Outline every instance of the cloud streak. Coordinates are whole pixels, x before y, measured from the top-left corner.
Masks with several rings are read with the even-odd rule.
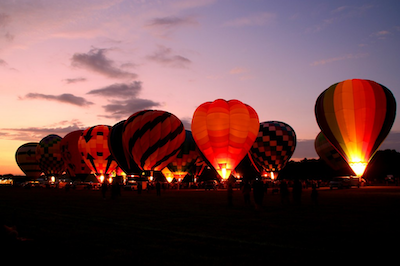
[[[354,59],[364,58],[368,56],[369,55],[365,53],[362,53],[358,54],[349,54],[341,56],[324,59],[317,61],[312,62],[310,65],[312,66],[316,66],[323,65],[339,61]]]
[[[146,58],[162,65],[177,68],[188,68],[191,63],[191,60],[183,56],[174,54],[173,53],[172,49],[166,47],[161,45],[159,45],[157,51],[156,51],[151,55],[147,56]]]
[[[58,95],[52,95],[36,93],[29,93],[22,97],[18,98],[22,100],[29,99],[35,99],[53,101],[70,104],[82,107],[87,107],[93,104],[92,102],[88,101],[82,97],[75,96],[72,94],[67,94],[69,93]]]
[[[124,70],[115,66],[115,62],[112,60],[106,57],[106,52],[107,54],[108,49],[101,49],[93,48],[87,53],[76,53],[72,56],[71,61],[72,66],[79,68],[83,68],[103,75],[110,78],[125,79],[137,79],[137,74],[130,72]]]
[[[228,21],[224,23],[223,24],[224,27],[239,27],[258,26],[264,26],[273,23],[276,19],[277,15],[272,13],[266,12],[260,12],[262,13],[258,13]]]

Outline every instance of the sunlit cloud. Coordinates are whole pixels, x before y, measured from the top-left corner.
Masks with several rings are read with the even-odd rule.
[[[349,54],[341,56],[324,59],[312,62],[310,65],[313,66],[323,65],[339,61],[346,60],[364,58],[368,56],[368,54],[366,53],[363,53],[359,54]]]
[[[107,77],[114,78],[120,78],[125,79],[123,78],[133,79],[137,78],[137,74],[125,71],[120,68],[116,67],[114,61],[106,57],[106,52],[107,54],[108,49],[101,49],[93,48],[87,53],[75,53],[71,59],[73,67],[82,68],[99,73]]]
[[[180,55],[173,54],[172,49],[166,47],[161,45],[159,45],[157,50],[154,54],[147,56],[147,59],[161,64],[165,66],[168,66],[178,68],[188,68],[192,61],[187,58]]]
[[[262,13],[259,13],[243,17],[228,21],[224,23],[223,22],[223,26],[228,27],[236,27],[257,26],[264,26],[272,23],[276,21],[277,15],[272,13],[264,12],[260,12]]]
[[[386,30],[381,30],[383,31],[374,32],[376,33],[371,34],[371,37],[374,37],[380,39],[386,39],[387,36],[391,35],[391,32]]]
[[[67,94],[55,95],[51,95],[36,93],[28,93],[23,97],[19,97],[20,100],[32,99],[53,101],[70,104],[75,105],[82,107],[86,107],[93,104],[93,102],[88,101],[82,97],[75,96],[71,94],[65,93]]]

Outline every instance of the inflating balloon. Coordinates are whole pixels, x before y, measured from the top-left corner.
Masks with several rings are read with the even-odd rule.
[[[25,173],[26,177],[30,178],[31,179],[35,179],[39,177],[41,175],[42,171],[40,167],[39,163],[36,158],[36,149],[39,143],[34,142],[30,142],[22,145],[17,149],[15,156],[16,161],[21,170]]]
[[[142,171],[140,169],[133,159],[129,154],[124,148],[122,140],[122,136],[123,128],[125,120],[119,122],[112,127],[111,127],[108,139],[108,146],[112,155],[124,173],[129,175],[138,174]]]
[[[183,178],[194,169],[197,158],[200,157],[200,154],[197,147],[192,135],[192,131],[186,130],[186,135],[185,140],[178,154],[174,160],[167,165],[167,167],[176,179],[179,180]]]
[[[77,178],[80,178],[81,180],[85,180],[87,176],[92,172],[87,165],[82,157],[78,146],[78,142],[83,130],[77,130],[69,133],[62,138],[61,143],[61,155],[66,167],[66,169],[70,176],[73,181]]]
[[[124,147],[128,153],[142,170],[151,171],[160,171],[172,161],[173,161],[178,154],[185,139],[185,130],[181,121],[174,115],[168,112],[156,110],[143,110],[132,115],[125,121],[122,135],[122,139]]]
[[[96,176],[108,175],[116,169],[117,165],[116,161],[113,158],[109,150],[108,143],[108,138],[109,132],[111,127],[106,125],[99,125],[90,127],[83,131],[79,138],[78,145],[82,157],[87,165],[92,171]]]
[[[342,156],[335,148],[326,138],[321,131],[317,136],[315,140],[314,145],[316,152],[321,159],[334,170],[338,170],[349,166]]]
[[[61,155],[61,142],[62,138],[59,136],[54,134],[50,134],[42,139],[39,143],[36,149],[36,158],[39,163],[41,169],[46,176],[56,176],[56,177],[61,175],[65,169],[65,165]]]
[[[286,123],[278,121],[269,121],[260,123],[259,131],[257,137],[250,150],[250,153],[255,162],[262,167],[265,171],[273,173],[274,177],[276,178],[278,173],[283,169],[293,154],[297,143],[295,131]]]
[[[218,99],[213,102],[207,102],[200,105],[194,112],[191,127],[193,136],[196,143],[200,150],[222,179],[227,180],[231,173],[248,152],[256,138],[259,128],[259,121],[258,116],[253,108],[237,100],[231,100],[227,101],[222,99]]]
[[[390,131],[396,115],[396,104],[395,99],[391,91],[384,86],[373,81],[358,79],[346,80],[332,85],[321,94],[316,101],[315,110],[316,119],[319,126],[324,135],[328,140],[338,151],[344,158],[357,176],[362,176],[368,163]]]

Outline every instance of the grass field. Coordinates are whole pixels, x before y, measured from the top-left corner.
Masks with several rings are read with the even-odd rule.
[[[100,191],[49,189],[42,188],[28,189],[9,187],[0,187],[1,223],[10,226],[15,225],[20,236],[29,240],[12,242],[3,238],[0,252],[5,256],[24,262],[43,261],[58,263],[77,262],[94,264],[129,263],[140,265],[221,265],[281,264],[348,262],[368,262],[377,261],[383,263],[398,259],[400,254],[400,187],[368,187],[339,190],[319,189],[318,206],[312,203],[309,189],[303,191],[301,205],[281,202],[279,194],[272,194],[270,190],[265,196],[262,209],[257,210],[252,206],[245,206],[241,191],[234,190],[232,207],[228,207],[226,190],[209,191],[199,190],[164,190],[159,197],[154,191],[144,192],[123,191],[118,199],[111,199],[110,194],[103,200]]]

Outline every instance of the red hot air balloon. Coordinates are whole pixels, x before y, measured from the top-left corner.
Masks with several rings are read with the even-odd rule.
[[[213,102],[207,102],[200,105],[194,112],[191,127],[194,139],[199,149],[224,181],[228,179],[231,173],[245,156],[251,147],[257,135],[259,127],[259,121],[258,116],[253,108],[237,100],[231,100],[227,101],[222,99],[218,99]]]
[[[362,176],[368,163],[390,131],[394,121],[396,113],[396,104],[394,96],[388,88],[371,80],[353,79],[340,82],[333,85],[320,94],[316,102],[315,109],[316,120],[323,134],[344,158],[357,176]]]
[[[39,163],[36,158],[36,149],[39,143],[34,142],[30,142],[22,145],[18,148],[15,155],[16,161],[21,170],[24,172],[27,177],[32,179],[36,179],[41,175],[42,171],[40,167]]]
[[[85,162],[92,171],[101,181],[101,176],[108,175],[112,173],[116,169],[117,165],[111,154],[109,150],[108,143],[108,138],[109,132],[111,127],[106,125],[98,125],[96,126],[90,127],[83,131],[79,138],[78,145],[79,150]]]
[[[83,130],[77,130],[72,132],[71,132],[64,136],[61,141],[61,155],[64,161],[67,171],[72,179],[80,178],[81,180],[85,180],[87,176],[92,172],[87,165],[82,157],[78,146],[78,142]]]
[[[42,139],[39,143],[35,151],[37,160],[43,172],[46,176],[54,176],[56,177],[61,175],[65,169],[65,165],[61,155],[61,142],[62,138],[59,136],[54,134],[50,134]]]
[[[174,115],[166,111],[152,110],[143,110],[132,115],[125,121],[122,136],[123,144],[128,153],[142,170],[151,171],[160,171],[172,161],[173,161],[178,154],[185,139],[185,131],[182,122]]]
[[[257,137],[250,150],[250,154],[256,163],[264,168],[266,172],[272,172],[276,179],[278,172],[282,170],[293,154],[296,146],[296,135],[292,127],[283,122],[277,121],[268,121],[260,123],[259,131]]]

